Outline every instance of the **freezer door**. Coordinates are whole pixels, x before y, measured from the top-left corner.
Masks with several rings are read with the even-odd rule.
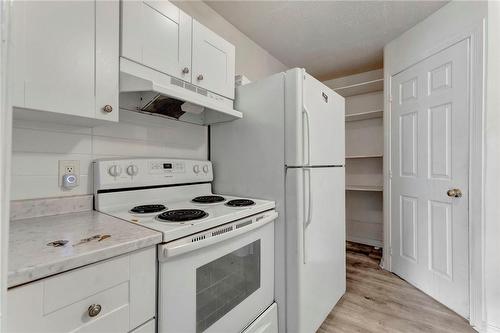
[[[345,125],[345,99],[301,69],[294,69],[286,72],[286,110],[285,114],[286,138],[286,165],[293,166],[311,165],[315,166],[334,165],[344,165],[345,141],[344,137]]]
[[[345,266],[345,211],[344,168],[287,168],[287,210],[286,214],[287,240],[287,321],[286,332],[294,333],[315,332],[320,326],[339,299],[345,292],[346,285]]]

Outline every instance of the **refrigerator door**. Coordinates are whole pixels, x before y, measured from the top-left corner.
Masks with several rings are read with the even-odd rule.
[[[345,263],[345,211],[344,168],[338,167],[328,167],[326,168],[288,168],[286,176],[287,193],[286,204],[287,238],[287,272],[287,323],[286,332],[292,333],[315,332],[344,293],[346,288]]]
[[[302,166],[306,165],[319,166],[344,165],[345,157],[344,129],[345,125],[345,99],[301,69],[293,69],[286,72],[286,110],[285,114],[286,138],[286,166]]]

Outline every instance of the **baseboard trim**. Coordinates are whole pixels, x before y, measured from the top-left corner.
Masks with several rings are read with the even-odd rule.
[[[357,237],[347,236],[347,240],[353,242],[362,244],[367,245],[378,247],[383,247],[383,242],[381,241],[365,238]]]
[[[487,333],[500,333],[500,328],[492,325],[487,325],[486,332]]]

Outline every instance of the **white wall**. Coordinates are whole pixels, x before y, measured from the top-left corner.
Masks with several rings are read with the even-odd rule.
[[[500,170],[500,48],[500,2],[492,1],[488,3],[488,19],[487,86],[486,120],[486,173],[485,212],[486,257],[485,262],[486,284],[486,303],[488,327],[489,332],[500,332],[500,261],[499,257],[500,251],[500,207],[499,202],[500,178],[498,174]]]
[[[206,159],[208,154],[207,127],[200,126],[127,112],[120,111],[120,123],[90,128],[27,121],[15,120],[13,132],[13,145],[12,200],[73,195],[92,193],[92,182],[90,168],[90,163],[94,158],[136,156],[157,156]],[[251,81],[288,69],[284,65],[247,37],[203,2],[175,2],[179,7],[199,21],[235,45],[236,49],[236,73],[246,75]],[[58,163],[59,159],[75,159],[81,162],[81,183],[79,187],[70,191],[64,191],[58,187]]]
[[[272,73],[276,73],[288,69],[287,67],[254,42],[202,1],[172,1],[181,9],[198,21],[236,46],[236,74],[243,74],[253,81],[268,76]]]

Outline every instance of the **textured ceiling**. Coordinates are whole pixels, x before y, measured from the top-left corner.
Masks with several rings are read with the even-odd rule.
[[[322,80],[352,74],[383,67],[383,46],[416,24],[444,5],[446,1],[205,1],[209,6],[284,64],[290,67],[303,67],[314,76]]]

